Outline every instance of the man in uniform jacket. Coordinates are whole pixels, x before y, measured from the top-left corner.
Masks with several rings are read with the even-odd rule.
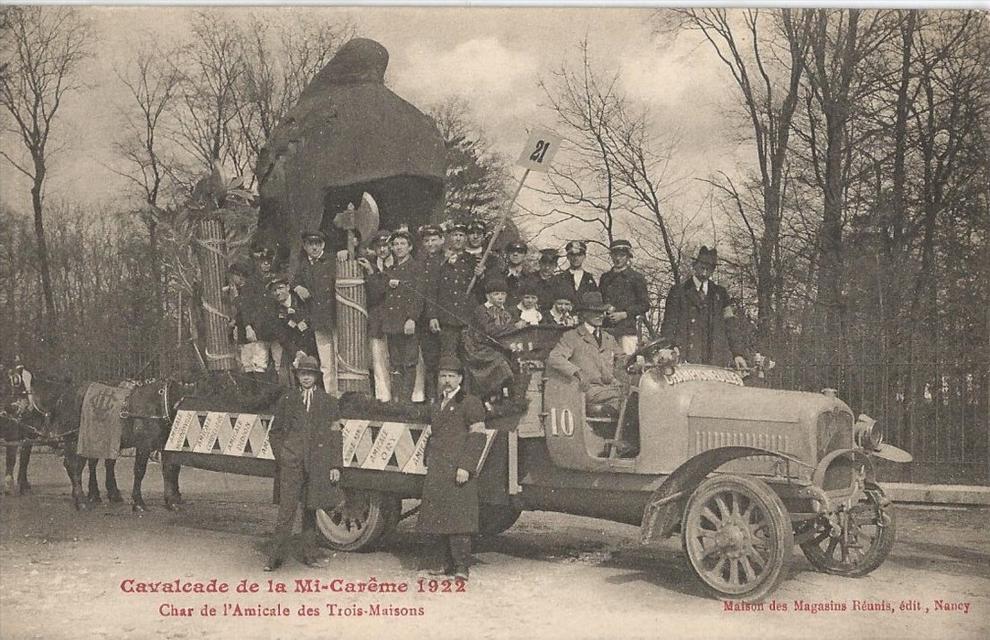
[[[330,395],[337,395],[336,358],[333,333],[336,322],[336,261],[335,256],[326,251],[326,237],[323,231],[303,231],[302,238],[304,251],[294,278],[295,282],[294,291],[304,303],[312,322],[319,357],[323,373],[323,386]]]
[[[599,292],[599,288],[592,275],[583,269],[583,264],[585,260],[587,251],[586,242],[575,240],[567,243],[565,249],[568,262],[568,269],[558,274],[557,278],[563,289],[568,292],[569,296],[577,307],[586,293]]]
[[[606,315],[604,326],[614,335],[627,355],[634,354],[638,345],[637,318],[648,312],[650,304],[646,280],[644,276],[630,266],[632,255],[632,247],[629,241],[620,239],[613,242],[609,248],[614,267],[601,276],[599,286],[605,303],[610,307]]]
[[[556,249],[541,249],[537,272],[524,276],[525,286],[536,292],[540,311],[546,316],[555,300],[562,295],[570,297],[563,283],[559,280],[557,271],[558,253]]]
[[[521,297],[520,287],[526,275],[525,264],[528,248],[525,242],[517,241],[508,245],[506,252],[507,259],[506,266],[502,274],[508,286],[506,306],[511,309],[518,303]]]
[[[415,380],[415,372],[419,357],[419,348],[416,330],[416,323],[425,307],[423,275],[419,263],[411,257],[412,237],[408,231],[400,230],[393,233],[390,241],[394,262],[383,274],[385,285],[385,296],[382,308],[382,329],[387,338],[391,377],[392,398],[398,401],[411,402]]]
[[[374,383],[374,395],[377,400],[387,402],[391,400],[391,368],[388,355],[387,339],[383,329],[383,309],[387,287],[384,277],[384,271],[393,263],[389,241],[390,234],[386,231],[380,231],[371,239],[367,248],[370,255],[357,260],[365,271],[365,285],[367,301],[368,319],[367,327],[371,354],[371,378]]]
[[[420,250],[418,257],[422,274],[419,280],[421,290],[425,296],[425,302],[422,313],[417,324],[417,330],[424,367],[424,394],[427,401],[433,400],[437,394],[437,380],[439,360],[441,351],[439,334],[430,331],[430,317],[437,317],[433,309],[440,266],[445,261],[444,250],[443,231],[439,226],[430,224],[419,228]]]
[[[301,351],[304,355],[315,356],[317,349],[315,333],[308,314],[291,288],[288,278],[283,275],[276,275],[269,280],[268,287],[274,298],[273,306],[276,319],[275,338],[281,346],[283,351],[289,356],[288,360],[295,360]]]
[[[465,251],[466,235],[466,226],[462,224],[454,224],[449,228],[446,243],[447,250],[445,259],[439,268],[431,309],[430,330],[435,333],[440,333],[441,355],[457,356],[461,349],[461,334],[477,303],[473,295],[468,293],[468,287],[474,275],[477,259]]]
[[[302,559],[305,564],[316,567],[324,566],[325,561],[316,558],[315,509],[335,506],[343,496],[336,486],[340,478],[343,461],[342,431],[335,421],[338,415],[336,400],[325,393],[317,381],[321,371],[316,358],[308,356],[300,359],[296,369],[300,387],[286,392],[277,405],[268,440],[275,456],[279,483],[279,504],[271,551],[264,567],[266,571],[273,571],[282,565],[286,557],[296,512],[303,505],[302,532]]]
[[[463,370],[460,361],[450,356],[441,356],[439,382],[441,396],[434,404],[431,413],[431,434],[425,452],[426,475],[423,486],[422,503],[417,525],[421,533],[443,536],[442,545],[445,558],[444,573],[463,580],[468,579],[471,554],[471,536],[478,531],[479,509],[477,479],[478,466],[487,441],[484,431],[485,412],[481,401],[462,390]]]
[[[744,354],[744,347],[732,327],[726,321],[735,315],[727,290],[711,281],[711,276],[717,265],[717,250],[702,246],[693,262],[693,275],[683,282],[673,286],[667,296],[661,334],[679,349],[681,357],[687,362],[720,366],[734,365],[740,368],[747,368],[747,363]]]

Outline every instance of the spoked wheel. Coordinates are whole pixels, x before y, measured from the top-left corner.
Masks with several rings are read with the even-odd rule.
[[[818,530],[815,537],[801,545],[801,549],[811,564],[820,571],[850,577],[863,577],[881,565],[890,553],[896,537],[894,514],[880,486],[867,484],[864,498],[849,511],[838,514],[839,526],[834,528],[826,519],[817,523]]]
[[[682,542],[692,570],[708,592],[716,598],[727,600],[759,601],[771,593],[783,578],[793,545],[793,531],[786,508],[778,496],[762,481],[748,477],[724,475],[709,478],[702,482],[687,501],[682,524]]]
[[[370,549],[397,524],[401,508],[401,500],[391,495],[373,491],[346,490],[344,500],[331,509],[316,509],[316,520],[317,528],[330,548],[343,551],[358,551]]]

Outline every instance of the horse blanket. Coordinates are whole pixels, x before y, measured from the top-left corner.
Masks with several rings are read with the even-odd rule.
[[[79,432],[77,452],[81,457],[90,458],[115,459],[119,456],[123,424],[123,420],[120,415],[123,407],[133,389],[109,386],[97,383],[91,383],[85,392],[80,415]]]

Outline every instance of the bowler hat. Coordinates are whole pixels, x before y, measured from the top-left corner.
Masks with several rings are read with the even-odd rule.
[[[456,356],[448,355],[444,355],[439,359],[438,368],[439,371],[454,371],[458,373],[463,373],[463,367],[460,361]]]
[[[595,291],[586,293],[581,297],[580,303],[576,306],[576,311],[580,312],[584,311],[589,312],[603,312],[608,306],[604,302],[600,292]]]
[[[295,367],[297,373],[306,371],[320,374],[321,372],[319,361],[314,357],[309,355],[301,357]]]
[[[313,240],[318,240],[326,243],[326,237],[325,233],[319,230],[308,230],[301,233],[302,240],[304,241],[312,239]]]
[[[717,251],[714,247],[710,249],[706,246],[702,245],[699,250],[695,260],[704,264],[706,264],[714,268],[717,263]]]
[[[587,251],[587,247],[585,242],[580,240],[572,240],[566,244],[565,248],[566,254],[579,255],[584,255]]]
[[[632,247],[631,243],[627,240],[622,239],[618,239],[613,241],[610,245],[610,252],[613,253],[620,252],[624,252],[630,255],[632,254]]]
[[[519,288],[519,296],[534,296],[539,297],[539,292],[538,288],[532,280],[528,278],[521,280]]]

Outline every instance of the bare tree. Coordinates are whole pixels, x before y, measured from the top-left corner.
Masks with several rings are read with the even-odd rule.
[[[87,55],[91,37],[90,27],[73,8],[24,6],[2,8],[3,36],[0,70],[0,105],[9,117],[5,129],[18,137],[29,157],[26,162],[17,154],[0,149],[0,154],[15,168],[30,180],[34,223],[46,311],[46,343],[53,347],[56,339],[56,313],[45,233],[44,214],[44,189],[53,150],[49,146],[56,117],[66,95],[80,88],[76,73]]]
[[[755,272],[759,329],[763,336],[768,335],[775,320],[779,323],[783,317],[779,314],[783,287],[780,259],[781,225],[785,180],[792,120],[799,100],[813,16],[811,11],[786,9],[734,11],[730,14],[726,9],[685,9],[674,12],[680,18],[673,26],[698,30],[731,73],[743,107],[743,116],[749,124],[748,138],[753,141],[756,158],[756,189],[752,199],[724,173],[707,182],[726,195],[731,203],[729,210],[739,216],[748,238]],[[664,20],[667,16],[665,11],[657,17]]]

